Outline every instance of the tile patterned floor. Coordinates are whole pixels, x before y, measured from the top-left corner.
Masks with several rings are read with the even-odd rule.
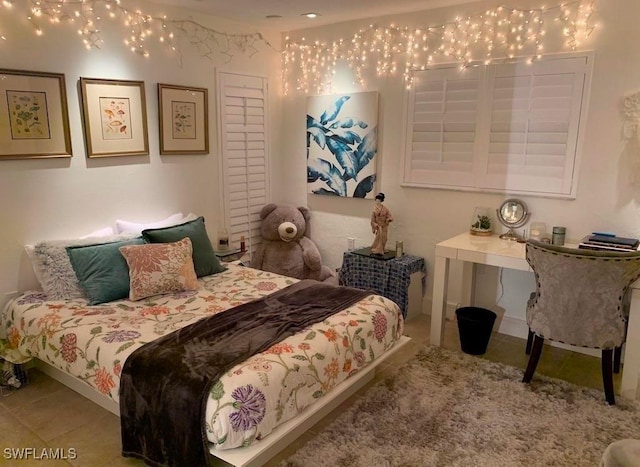
[[[94,467],[141,466],[142,462],[120,457],[120,431],[118,418],[59,383],[36,370],[31,370],[29,384],[17,391],[0,393],[0,465],[39,466],[85,466]],[[266,465],[274,466],[294,452],[332,421],[364,393],[369,386],[386,377],[429,343],[429,316],[420,315],[406,322],[405,334],[412,338],[411,342],[389,360],[380,366],[373,381],[304,434]],[[564,379],[576,384],[602,389],[600,359],[545,345],[537,373]],[[524,352],[525,340],[501,334],[493,333],[486,353],[482,358],[524,368],[527,362],[527,357]],[[44,447],[65,449],[68,454],[72,447],[78,457],[71,459],[54,461],[30,460],[17,461],[8,459],[6,448],[33,447],[39,453]],[[448,320],[445,327],[444,347],[452,350],[461,351],[456,323]],[[617,374],[613,383],[619,388],[620,378]]]

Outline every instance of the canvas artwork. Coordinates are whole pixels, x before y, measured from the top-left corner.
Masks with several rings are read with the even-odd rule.
[[[104,140],[127,139],[132,139],[131,128],[131,112],[130,103],[128,98],[122,98],[100,97],[99,102],[100,108],[102,135]]]
[[[342,197],[371,198],[375,197],[377,141],[377,116],[378,92],[361,92],[337,95],[313,96],[307,98],[307,184],[309,193]]]
[[[9,107],[9,118],[11,130],[11,137],[14,139],[50,139],[51,137],[49,125],[46,94],[45,92],[36,92],[8,90],[7,96]]]
[[[173,123],[172,127],[173,131],[173,138],[178,139],[196,139],[196,125],[195,120],[196,110],[196,106],[195,102],[172,101],[172,107]]]

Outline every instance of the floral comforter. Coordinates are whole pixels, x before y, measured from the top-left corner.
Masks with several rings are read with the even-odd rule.
[[[137,302],[123,300],[90,307],[85,299],[50,301],[40,292],[27,292],[12,300],[0,318],[0,329],[6,333],[14,359],[26,360],[31,357],[36,357],[87,383],[101,393],[117,402],[120,372],[124,361],[133,351],[144,344],[209,315],[224,311],[290,285],[297,280],[275,274],[230,264],[225,272],[201,278],[199,291],[159,296]],[[290,419],[341,382],[392,347],[403,333],[402,315],[397,305],[384,297],[372,295],[350,307],[234,367],[213,386],[207,403],[205,425],[208,438],[219,450],[248,445],[265,436],[280,424]]]

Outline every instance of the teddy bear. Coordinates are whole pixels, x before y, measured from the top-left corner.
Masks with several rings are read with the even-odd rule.
[[[270,203],[264,206],[260,213],[262,242],[258,247],[251,263],[251,267],[299,279],[312,279],[337,285],[338,281],[336,275],[329,267],[322,265],[320,253],[314,242],[307,236],[311,213],[307,207],[297,207],[290,205]]]

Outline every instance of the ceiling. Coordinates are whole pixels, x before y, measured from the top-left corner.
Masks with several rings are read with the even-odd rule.
[[[153,3],[178,6],[230,19],[253,24],[257,26],[283,31],[301,29],[359,19],[417,11],[446,6],[471,2],[473,0],[324,0],[320,2],[316,0],[148,0]],[[320,15],[316,18],[310,19],[302,15],[311,11]],[[282,17],[267,19],[267,15],[277,15]]]

